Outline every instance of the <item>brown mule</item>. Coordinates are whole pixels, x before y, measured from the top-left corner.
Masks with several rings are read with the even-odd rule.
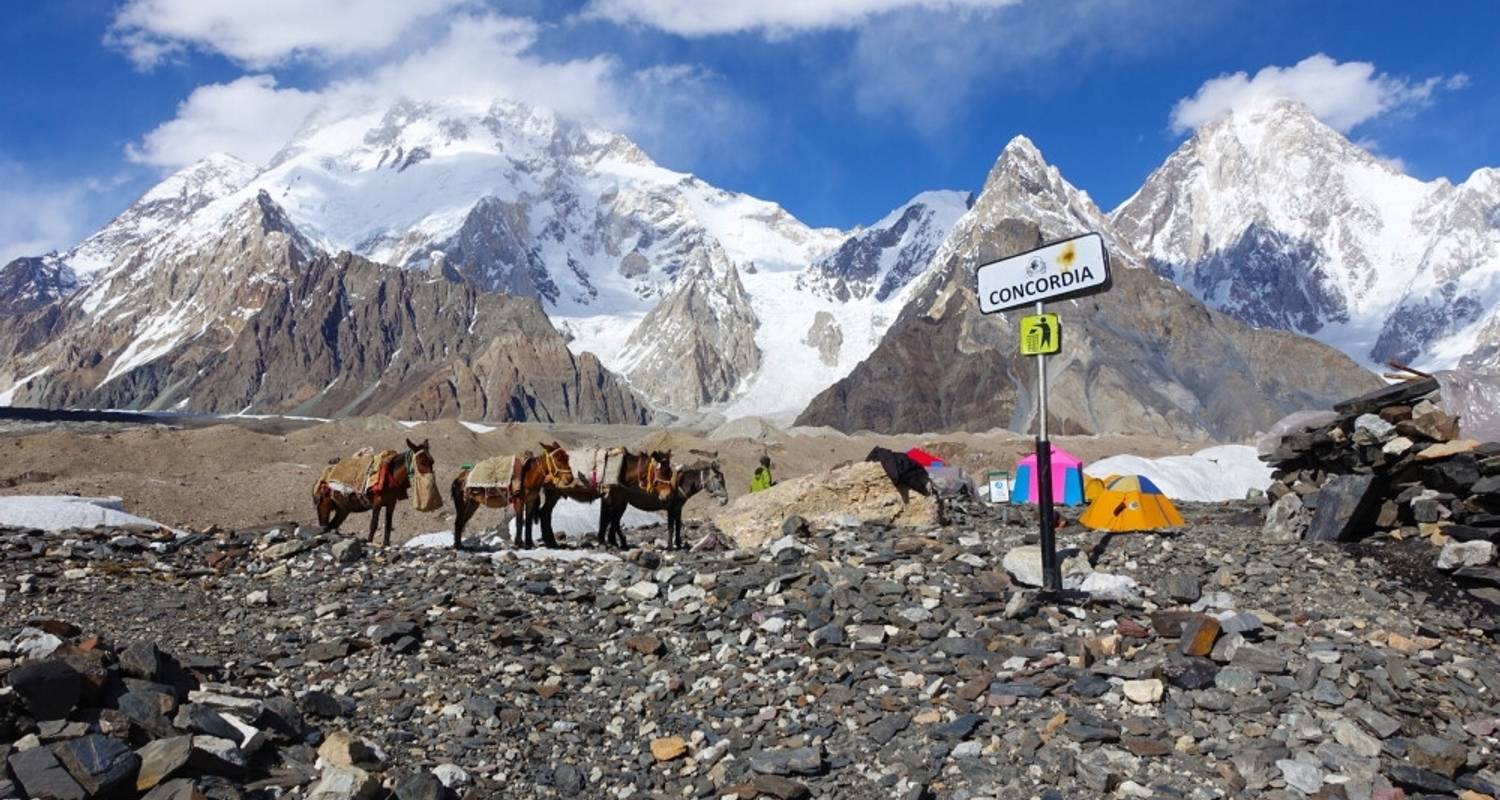
[[[566,452],[558,442],[543,445],[543,456],[535,456],[528,453],[522,456],[517,475],[513,475],[512,486],[501,489],[467,486],[471,469],[464,469],[452,483],[451,493],[455,506],[453,549],[462,549],[463,531],[479,507],[498,508],[510,507],[517,520],[514,547],[533,548],[532,521],[526,511],[534,502],[538,502],[544,487],[574,487],[575,480]],[[543,544],[547,547],[558,546],[548,525],[543,528]]]
[[[545,541],[553,538],[552,512],[562,497],[584,503],[590,503],[606,498],[612,489],[620,489],[659,493],[670,491],[672,472],[671,451],[653,451],[649,453],[633,453],[622,448],[621,468],[616,481],[606,479],[592,485],[582,477],[569,487],[544,486],[541,499],[527,509],[528,518],[539,518]],[[601,504],[600,523],[596,538],[601,546],[608,546],[605,510]],[[621,547],[625,547],[622,533],[618,538]]]
[[[319,521],[325,533],[338,530],[350,513],[370,512],[369,540],[374,543],[381,510],[385,512],[385,528],[381,545],[388,546],[391,540],[394,508],[399,501],[407,499],[414,485],[418,495],[416,504],[419,510],[428,511],[441,507],[441,497],[435,487],[434,462],[427,439],[418,445],[406,439],[407,451],[384,466],[384,480],[364,491],[345,491],[350,488],[330,485],[329,476],[331,469],[323,474],[313,492]]]

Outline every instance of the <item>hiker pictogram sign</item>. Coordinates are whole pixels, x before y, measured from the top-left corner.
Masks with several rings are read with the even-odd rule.
[[[1060,352],[1061,340],[1061,330],[1058,316],[1052,312],[1025,316],[1020,319],[1019,330],[1021,355],[1026,356],[1052,355]]]

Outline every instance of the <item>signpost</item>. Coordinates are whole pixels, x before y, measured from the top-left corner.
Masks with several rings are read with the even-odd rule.
[[[1046,358],[1061,351],[1061,327],[1057,315],[1045,313],[1045,302],[1076,298],[1109,290],[1112,284],[1108,258],[1101,235],[1090,233],[1053,243],[979,267],[976,276],[981,313],[998,313],[1034,305],[1036,315],[1024,317],[1018,327],[1021,354],[1037,358],[1038,435],[1036,441],[1036,475],[1044,591],[1053,595],[1062,592],[1060,567],[1056,552],[1050,441],[1048,435],[1048,400]]]

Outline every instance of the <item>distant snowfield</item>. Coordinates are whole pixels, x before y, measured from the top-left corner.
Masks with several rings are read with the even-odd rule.
[[[136,525],[152,527],[167,527],[158,522],[125,512],[122,497],[91,498],[87,497],[38,495],[0,497],[0,526],[57,531],[75,528],[89,529],[99,526],[115,526]]]
[[[1251,489],[1265,491],[1271,484],[1272,468],[1260,461],[1255,448],[1243,445],[1226,445],[1207,448],[1190,455],[1147,459],[1132,455],[1113,456],[1084,466],[1085,475],[1102,478],[1111,475],[1142,475],[1149,479],[1170,499],[1193,502],[1214,502],[1244,499]]]

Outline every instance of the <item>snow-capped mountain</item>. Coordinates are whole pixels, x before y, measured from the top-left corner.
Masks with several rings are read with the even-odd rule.
[[[1139,192],[1110,214],[1117,229],[1161,271],[1214,307],[1251,324],[1301,332],[1330,343],[1369,366],[1395,360],[1433,370],[1454,367],[1490,342],[1500,348],[1500,322],[1494,319],[1500,299],[1500,171],[1482,168],[1458,186],[1441,179],[1426,183],[1407,175],[1354,144],[1295,102],[1280,100],[1236,112],[1197,131],[1150,176]]]
[[[662,168],[622,135],[563,120],[543,109],[503,101],[487,107],[404,103],[355,115],[312,118],[261,171],[227,156],[211,157],[166,179],[99,232],[66,253],[7,270],[38,299],[66,296],[100,341],[98,389],[217,331],[231,339],[262,304],[259,296],[289,268],[339,251],[494,292],[534,297],[570,339],[574,354],[593,352],[660,408],[676,411],[713,409],[792,416],[815,394],[869,354],[894,316],[901,294],[961,211],[957,193],[928,193],[852,237],[862,238],[856,257],[824,261],[851,238],[836,230],[810,228],[773,203],[712,187],[696,177]],[[280,236],[271,269],[263,265],[262,233]]]
[[[1217,313],[1148,268],[1133,247],[1123,241],[1088,195],[1069,184],[1027,138],[1017,137],[1008,144],[990,172],[983,189],[933,258],[932,265],[907,291],[910,296],[897,321],[869,358],[811,402],[798,423],[886,431],[1032,429],[1036,413],[1035,366],[1018,353],[1014,314],[982,316],[974,292],[974,271],[980,265],[1086,229],[1101,232],[1110,251],[1116,285],[1110,292],[1052,305],[1063,319],[1063,352],[1049,361],[1052,430],[1071,433],[1124,432],[1192,438],[1239,439],[1264,429],[1288,411],[1321,406],[1377,386],[1378,379],[1332,348],[1293,334],[1253,328]]]
[[[920,194],[873,225],[853,231],[835,250],[817,260],[802,281],[820,295],[843,302],[873,296],[878,301],[885,301],[902,289],[924,270],[953,227],[968,209],[969,193],[952,191],[929,191]]]

